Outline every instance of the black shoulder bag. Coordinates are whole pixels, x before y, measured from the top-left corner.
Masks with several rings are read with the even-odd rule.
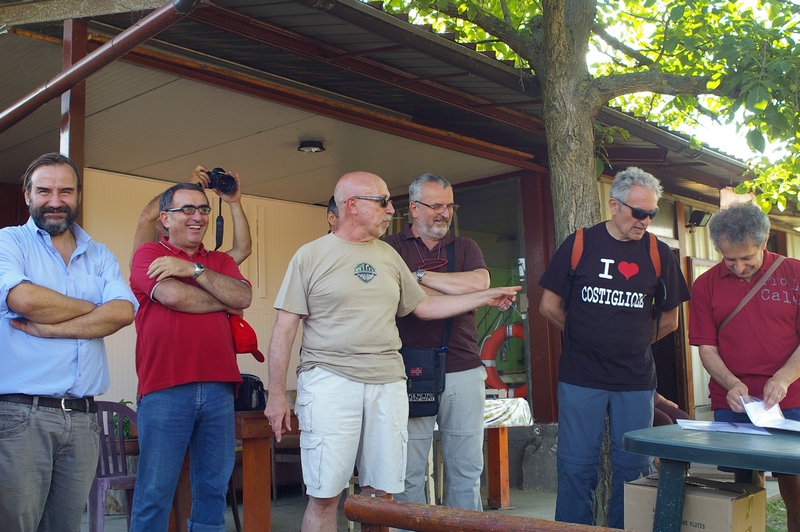
[[[403,358],[407,380],[407,386],[409,405],[409,418],[437,416],[441,395],[445,389],[446,357],[453,320],[449,317],[445,322],[442,337],[441,347],[435,348],[401,348],[400,353]],[[452,273],[455,269],[454,241],[446,247],[448,264],[447,271]]]

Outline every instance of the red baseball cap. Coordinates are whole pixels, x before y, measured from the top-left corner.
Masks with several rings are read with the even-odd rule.
[[[230,324],[236,353],[251,353],[256,360],[263,363],[265,359],[264,355],[258,349],[258,341],[256,333],[252,327],[240,316],[236,315],[230,315]]]

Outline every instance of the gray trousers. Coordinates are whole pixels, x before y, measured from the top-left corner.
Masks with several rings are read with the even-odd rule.
[[[481,511],[480,478],[483,468],[483,452],[484,430],[483,422],[486,370],[482,366],[470,370],[447,374],[438,416],[408,419],[408,452],[405,485],[405,492],[395,495],[396,500],[425,504],[424,475],[435,426],[438,422],[444,466],[445,505],[450,507]]]
[[[0,500],[0,528],[5,532],[53,531],[58,532],[79,531],[83,512],[98,463],[99,439],[95,413],[64,412],[59,409],[4,402],[0,402]]]

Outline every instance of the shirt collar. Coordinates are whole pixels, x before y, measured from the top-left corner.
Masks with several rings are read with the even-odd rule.
[[[182,249],[176,246],[172,245],[169,241],[167,236],[162,236],[160,243],[174,255],[180,255],[182,254],[188,258],[190,258],[188,254]],[[203,243],[201,242],[200,246],[194,256],[200,255],[198,256],[205,257],[208,255],[208,251],[205,248]]]
[[[68,229],[72,232],[76,242],[76,251],[81,252],[88,244],[93,239],[76,223],[72,223]],[[44,230],[38,227],[34,221],[33,217],[29,217],[25,225],[32,235],[41,239],[41,241],[47,245],[52,247],[52,236]]]

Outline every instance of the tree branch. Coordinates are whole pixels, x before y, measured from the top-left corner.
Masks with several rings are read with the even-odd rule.
[[[500,4],[503,15],[505,21],[508,26],[513,27],[513,20],[509,9],[507,4],[507,0],[500,0]]]
[[[474,16],[469,18],[466,11],[461,12],[458,5],[450,1],[443,6],[433,1],[425,1],[427,8],[445,15],[472,23],[506,44],[520,56],[528,61],[532,65],[537,64],[540,53],[534,44],[542,39],[526,38],[509,23],[491,14],[478,6],[474,6]]]
[[[596,35],[613,49],[618,51],[630,57],[638,62],[642,66],[647,66],[651,65],[655,62],[638,51],[626,45],[614,37],[607,33],[606,28],[597,23],[595,23],[592,30]]]
[[[708,89],[708,83],[712,80],[711,76],[693,76],[665,74],[655,69],[644,72],[639,72],[599,77],[594,80],[593,84],[594,100],[596,104],[603,105],[614,98],[627,94],[638,92],[650,92],[668,95],[684,94],[689,95],[706,95],[729,96],[718,89]]]

